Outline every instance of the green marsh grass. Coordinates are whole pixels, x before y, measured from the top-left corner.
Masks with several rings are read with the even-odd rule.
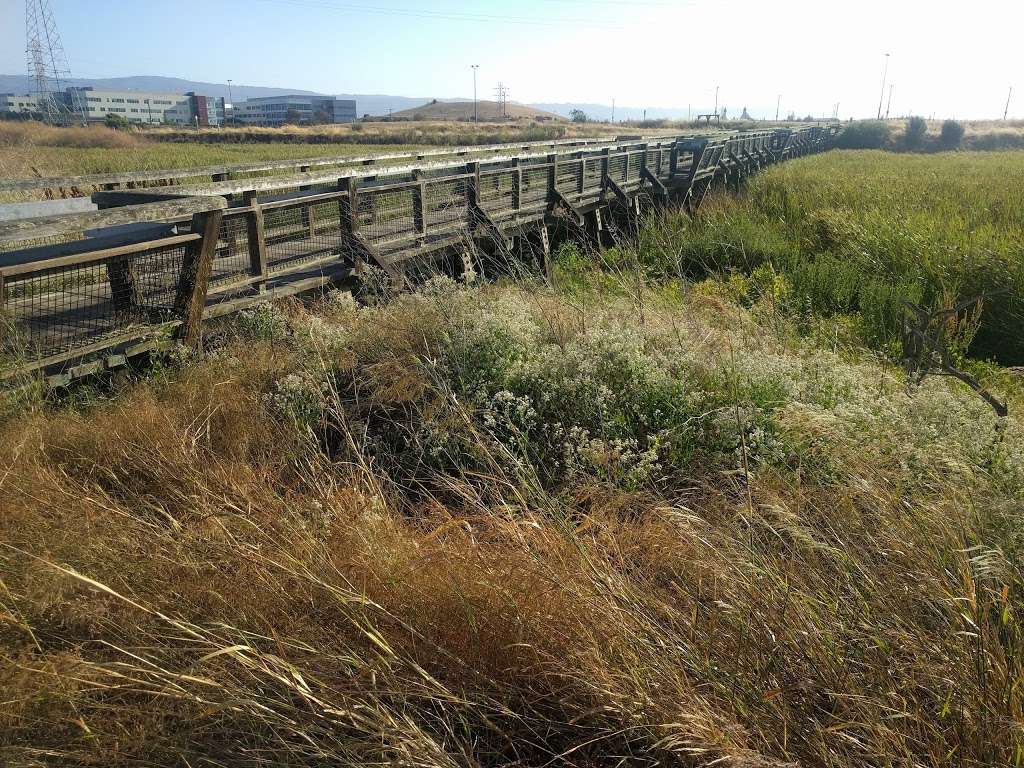
[[[641,249],[642,259],[657,273],[696,277],[733,270],[747,273],[768,264],[788,280],[800,306],[828,315],[851,314],[872,343],[888,345],[898,338],[901,303],[905,300],[934,308],[975,296],[985,296],[981,327],[970,345],[970,355],[1017,365],[1024,363],[1024,183],[1024,152],[1009,152],[914,155],[866,151],[837,151],[776,166],[751,179],[742,195],[713,195],[692,222],[679,214],[647,229]]]

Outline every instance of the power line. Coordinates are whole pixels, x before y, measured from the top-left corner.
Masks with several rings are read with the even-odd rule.
[[[599,21],[592,18],[569,18],[563,17],[549,18],[521,17],[469,12],[431,11],[430,10],[333,3],[326,0],[262,0],[262,2],[340,11],[420,18],[428,18],[481,23],[526,25],[537,26],[566,26],[614,29],[619,27],[619,22]]]

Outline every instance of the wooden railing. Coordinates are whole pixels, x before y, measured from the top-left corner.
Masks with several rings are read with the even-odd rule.
[[[56,382],[121,363],[131,354],[170,342],[197,343],[203,321],[273,297],[303,291],[361,273],[370,264],[400,280],[408,263],[452,254],[468,258],[480,246],[507,251],[512,237],[541,232],[546,245],[547,225],[557,218],[579,226],[611,205],[632,208],[641,194],[666,201],[671,195],[695,209],[716,177],[734,182],[768,164],[827,148],[835,131],[829,127],[697,137],[691,136],[569,147],[547,152],[496,153],[486,158],[413,164],[375,170],[317,171],[274,177],[227,180],[159,190],[97,192],[94,197],[101,211],[0,223],[0,368],[8,374],[43,369]]]
[[[558,149],[615,143],[615,138],[604,138],[583,138],[495,145],[463,146],[361,155],[341,155],[237,164],[224,164],[187,168],[165,169],[97,174],[11,179],[0,179],[0,193],[44,191],[49,197],[85,197],[98,190],[134,189],[173,186],[187,179],[196,183],[223,181],[234,178],[245,178],[253,174],[266,175],[274,173],[301,172],[332,167],[355,166],[376,166],[404,161],[415,163],[431,158],[483,157],[499,153],[536,151],[543,148]]]

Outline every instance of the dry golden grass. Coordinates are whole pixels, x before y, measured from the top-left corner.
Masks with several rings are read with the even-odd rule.
[[[591,474],[553,485],[488,432],[473,395],[444,366],[527,334],[538,345],[574,354],[619,335],[635,338],[649,361],[685,359],[707,388],[736,361],[799,360],[801,352],[712,291],[695,292],[682,315],[675,300],[644,296],[643,311],[621,297],[603,296],[604,310],[582,314],[580,300],[510,288],[400,298],[375,310],[331,302],[312,311],[293,305],[284,336],[272,314],[244,321],[247,335],[204,362],[166,372],[87,407],[38,410],[8,423],[0,441],[0,684],[0,756],[15,765],[619,765],[993,765],[1014,761],[1022,741],[1020,634],[1014,610],[1021,584],[990,538],[991,521],[1020,503],[999,494],[982,468],[963,458],[955,473],[937,459],[908,458],[885,436],[839,439],[843,427],[794,400],[785,423],[807,439],[802,469],[741,474],[727,455],[673,468],[667,479],[629,489]],[[919,412],[925,403],[902,393],[887,368],[829,357],[826,367],[864,376],[866,388],[901,414]],[[447,434],[465,460],[447,465],[416,440]],[[812,469],[815,461],[835,462],[834,480]],[[966,408],[967,398],[946,399],[948,414]]]

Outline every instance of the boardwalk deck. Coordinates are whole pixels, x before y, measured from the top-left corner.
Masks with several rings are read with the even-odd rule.
[[[410,261],[475,250],[490,241],[507,250],[510,237],[546,227],[561,214],[580,222],[593,216],[600,230],[601,209],[617,205],[631,210],[640,195],[663,199],[672,194],[691,209],[699,205],[714,178],[735,181],[769,164],[829,147],[834,130],[812,125],[803,129],[645,139],[546,148],[554,151],[538,153],[534,144],[507,155],[501,147],[486,160],[431,162],[364,172],[307,172],[276,177],[218,181],[170,191],[100,192],[93,198],[107,209],[98,212],[0,223],[0,366],[7,374],[41,369],[63,381],[70,373],[93,370],[97,359],[138,340],[171,339],[197,317],[211,317],[272,296],[316,287],[372,263],[398,275]]]

